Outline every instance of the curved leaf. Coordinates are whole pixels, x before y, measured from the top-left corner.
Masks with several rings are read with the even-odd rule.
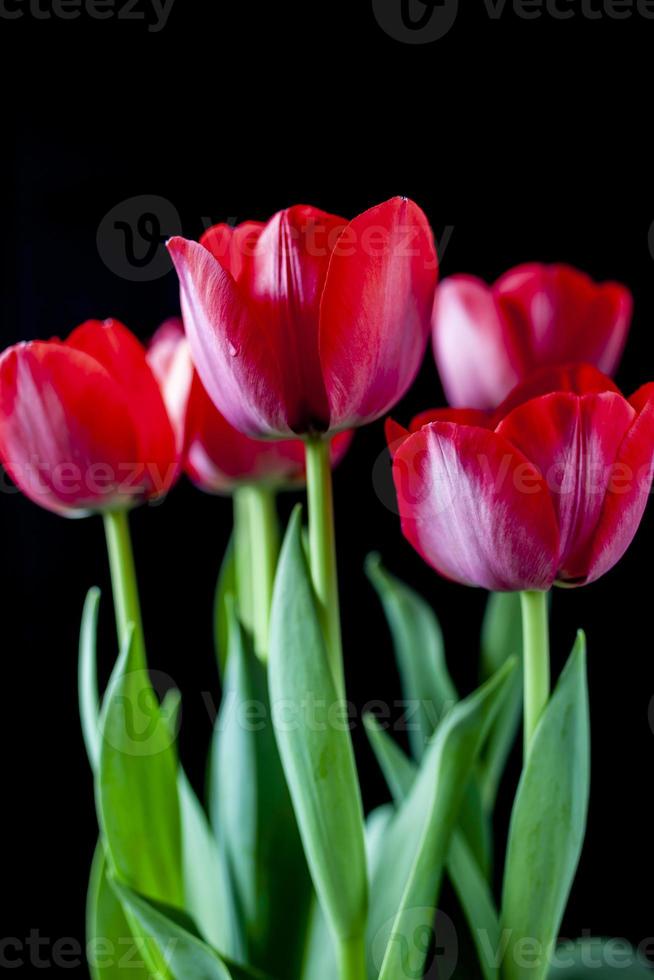
[[[462,906],[475,944],[485,980],[496,980],[498,968],[494,960],[500,945],[499,917],[489,885],[462,831],[456,830],[452,835],[446,861],[446,868]],[[365,721],[370,741],[396,803],[400,804],[408,795],[418,772],[418,767],[404,753],[388,734],[379,727],[370,716],[366,716]],[[383,853],[383,835],[371,857],[373,867],[378,853]]]
[[[475,759],[506,688],[506,684],[515,665],[510,661],[493,678],[472,695],[460,702],[449,712],[432,739],[417,776],[386,833],[382,850],[383,857],[372,870],[371,907],[368,933],[371,967],[379,968],[379,955],[383,953],[379,980],[398,980],[402,977],[419,976],[425,962],[427,945],[413,942],[416,934],[430,934],[433,925],[442,872],[463,796]]]
[[[122,980],[127,969],[135,980],[149,980],[151,975],[144,963],[138,943],[133,936],[120,902],[109,882],[103,848],[100,841],[96,848],[92,864],[86,906],[86,954],[92,980]]]
[[[161,710],[146,670],[140,667],[141,660],[131,634],[119,657],[106,692],[100,722],[101,739],[98,769],[96,775],[96,802],[109,868],[125,882],[154,898],[181,907],[183,903],[180,821],[177,787],[177,760],[173,734]]]
[[[222,706],[215,726],[211,756],[210,807],[212,823],[224,853],[234,898],[242,945],[248,952],[248,963],[290,978],[298,976],[305,942],[311,889],[311,883],[299,833],[271,722],[266,668],[255,654],[251,641],[237,620],[234,602],[228,602],[230,638]]]
[[[370,554],[366,561],[366,572],[382,603],[391,631],[405,699],[417,707],[416,718],[408,733],[413,756],[419,760],[423,755],[437,724],[459,698],[456,688],[447,670],[441,629],[433,610],[417,593],[386,571],[378,554]]]
[[[502,910],[502,926],[509,938],[503,968],[505,980],[539,980],[547,975],[548,961],[555,943],[580,855],[585,831],[589,791],[589,728],[584,635],[580,632],[569,660],[536,729],[513,807],[505,869]],[[538,945],[537,964],[520,956],[518,944],[526,938]]]
[[[289,524],[277,571],[271,617],[269,675],[275,732],[313,882],[332,932],[343,942],[362,935],[366,918],[367,882],[363,812],[349,728],[342,703],[337,695],[327,657],[302,541],[300,508],[296,508]]]
[[[228,653],[229,633],[228,610],[228,597],[237,595],[236,563],[234,537],[232,533],[226,549],[218,576],[214,598],[214,644],[220,675],[224,676]]]
[[[88,758],[92,769],[97,768],[100,748],[99,723],[100,710],[97,676],[96,641],[99,606],[101,594],[99,589],[95,587],[88,591],[84,605],[81,624],[79,647],[78,670],[78,692],[81,723],[83,736]]]

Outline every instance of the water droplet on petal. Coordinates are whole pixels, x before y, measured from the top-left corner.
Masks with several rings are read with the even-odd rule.
[[[230,356],[235,358],[238,354],[238,352],[235,346],[231,343],[229,343],[228,346],[228,351]]]

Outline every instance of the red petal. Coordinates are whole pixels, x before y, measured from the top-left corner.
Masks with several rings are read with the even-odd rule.
[[[185,337],[182,320],[178,318],[171,318],[163,323],[154,334],[147,348],[147,361],[159,384],[172,426],[175,433],[177,449],[180,459],[183,452],[185,437],[185,422],[194,370],[187,341]]]
[[[384,426],[385,435],[387,444],[391,457],[394,457],[395,453],[399,447],[410,434],[409,430],[402,426],[389,416],[385,421]]]
[[[614,373],[623,350],[631,319],[632,297],[625,287],[613,282],[597,284],[585,274],[567,265],[548,265],[529,263],[511,270],[498,280],[492,290],[507,321],[513,342],[519,351],[523,374],[544,363],[554,364],[575,361],[591,362],[606,374]]]
[[[319,345],[322,368],[331,414],[331,427],[343,428],[371,421],[387,412],[406,391],[414,379],[423,357],[428,336],[430,311],[437,274],[437,259],[430,227],[423,212],[410,200],[395,198],[366,212],[353,220],[340,237],[332,255],[321,304]]]
[[[496,430],[528,456],[542,474],[551,493],[560,529],[561,548],[558,579],[575,583],[585,582],[589,573],[587,559],[600,519],[620,447],[637,413],[622,396],[613,392],[579,396],[571,393],[554,393],[537,398],[522,405],[509,414]]]
[[[433,346],[435,359],[447,399],[452,405],[486,410],[494,408],[507,394],[520,378],[515,354],[506,335],[505,325],[492,290],[480,280],[470,276],[458,275],[445,280],[436,290],[432,316]]]
[[[393,470],[404,534],[426,561],[447,577],[460,582],[498,591],[549,588],[554,580],[559,544],[558,530],[550,496],[535,468],[522,453],[495,432],[466,425],[437,422],[424,427],[405,441],[396,453]]]
[[[610,378],[591,365],[578,363],[565,365],[545,366],[529,374],[527,378],[516,386],[498,408],[494,416],[496,425],[516,407],[538,396],[558,391],[568,391],[579,395],[596,392],[609,391],[620,393],[619,389]]]
[[[492,415],[488,412],[476,409],[437,408],[427,410],[415,416],[410,423],[410,432],[416,432],[424,425],[437,421],[452,422],[463,425],[471,425],[484,428],[494,428]]]
[[[0,357],[0,455],[12,479],[28,497],[38,504],[57,513],[74,514],[129,503],[130,498],[141,493],[143,488],[133,482],[139,460],[139,444],[125,393],[104,368],[91,356],[56,342],[35,342],[10,348]]]
[[[638,414],[619,449],[613,471],[613,475],[590,551],[583,561],[587,571],[587,581],[594,581],[606,572],[621,558],[635,535],[648,502],[651,490],[654,459],[654,383],[642,387],[630,401],[639,403]]]
[[[250,262],[257,247],[260,236],[265,224],[258,222],[248,221],[234,227],[226,224],[218,224],[208,229],[200,239],[200,244],[207,248],[223,267],[238,282],[246,265]]]
[[[289,423],[293,406],[287,405],[280,364],[285,352],[276,348],[253,314],[250,304],[233,279],[203,246],[179,237],[169,240],[168,247],[180,278],[182,308],[187,336],[195,366],[212,401],[231,424],[246,434],[264,436],[292,435]]]
[[[119,321],[110,319],[103,321],[87,321],[75,329],[65,342],[67,347],[83,351],[93,357],[106,369],[123,391],[127,399],[139,441],[139,462],[144,465],[145,478],[150,483],[150,496],[159,496],[170,488],[179,471],[179,462],[176,450],[175,436],[158,383],[147,361],[145,350],[135,336]]]
[[[291,427],[294,431],[325,430],[329,427],[329,410],[318,350],[318,329],[320,302],[331,255],[340,233],[346,224],[344,219],[308,206],[298,205],[280,212],[272,217],[261,233],[251,259],[245,263],[239,282],[251,301],[259,322],[264,325],[271,345],[279,353],[287,402],[291,412]]]

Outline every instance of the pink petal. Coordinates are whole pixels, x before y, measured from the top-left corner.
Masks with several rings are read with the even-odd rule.
[[[345,428],[374,420],[388,411],[406,391],[414,379],[424,355],[429,329],[429,315],[437,273],[437,259],[430,227],[424,214],[412,201],[395,198],[358,216],[345,229],[334,248],[323,293],[320,316],[320,358],[330,409],[331,428]]]
[[[290,421],[293,408],[286,400],[282,367],[284,352],[276,347],[257,320],[246,297],[232,278],[206,248],[197,243],[177,237],[169,240],[168,247],[180,279],[182,309],[186,331],[194,364],[212,401],[233,426],[243,432],[254,436],[291,435]]]
[[[497,433],[485,429],[436,421],[405,440],[396,453],[393,470],[404,534],[426,561],[445,576],[459,582],[498,591],[549,588],[554,580],[559,546],[558,529],[550,495],[532,463],[518,450]]]
[[[448,403],[458,407],[468,407],[484,410],[492,409],[504,398],[519,379],[520,375],[515,353],[506,334],[504,321],[492,290],[480,280],[470,276],[458,275],[445,280],[436,290],[432,316],[432,331],[434,355]]]

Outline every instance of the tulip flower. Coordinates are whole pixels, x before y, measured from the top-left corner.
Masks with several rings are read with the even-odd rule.
[[[158,384],[146,360],[145,351],[134,335],[117,320],[89,321],[76,328],[64,343],[58,340],[23,343],[9,348],[0,356],[0,456],[11,478],[30,499],[47,509],[66,516],[81,516],[94,511],[107,511],[130,507],[136,503],[160,497],[167,492],[179,471],[173,431]]]
[[[434,355],[448,402],[453,406],[489,410],[495,409],[514,386],[540,367],[577,361],[590,363],[606,374],[615,373],[626,339],[632,314],[632,298],[627,288],[615,282],[596,283],[583,273],[565,265],[546,265],[531,263],[510,270],[491,286],[472,276],[458,275],[447,279],[436,289],[432,318]]]
[[[485,426],[464,420],[430,421],[403,439],[399,426],[388,430],[395,447],[393,468],[403,531],[424,559],[448,578],[498,591],[549,589],[553,583],[576,587],[598,579],[619,560],[636,532],[647,501],[654,458],[654,385],[646,385],[627,401],[607,377],[605,389],[599,389],[601,375],[581,368],[572,383],[577,390],[560,390],[521,401],[516,393],[517,404],[501,420]]]
[[[429,317],[437,275],[437,260],[431,231],[423,212],[410,200],[395,198],[363,213],[350,222],[311,207],[294,206],[273,216],[266,224],[248,222],[233,229],[223,224],[210,229],[198,243],[175,237],[167,244],[180,279],[182,310],[194,363],[212,401],[234,427],[253,437],[285,437],[338,431],[366,424],[387,412],[409,388],[422,361],[429,333]]]
[[[300,486],[305,477],[305,447],[301,440],[268,440],[254,439],[239,432],[224,418],[209,398],[199,377],[193,366],[182,322],[178,317],[167,321],[157,330],[148,348],[148,361],[160,383],[165,402],[175,430],[186,473],[199,488],[209,493],[228,493],[245,484],[263,484],[273,489]],[[351,441],[352,432],[337,434],[331,445],[333,466],[340,462]]]

